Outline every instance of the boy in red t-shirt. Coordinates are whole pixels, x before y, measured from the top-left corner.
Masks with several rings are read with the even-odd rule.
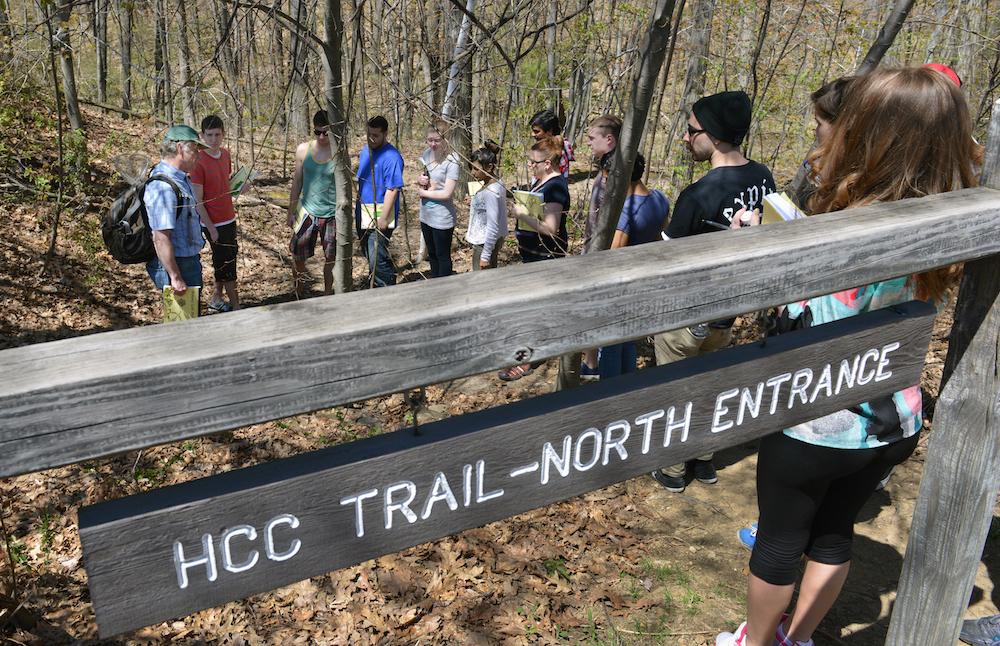
[[[208,148],[202,150],[195,169],[190,175],[193,186],[198,211],[204,225],[203,230],[211,245],[214,274],[214,290],[208,308],[211,313],[226,312],[241,309],[237,289],[237,259],[236,216],[229,184],[232,166],[229,150],[220,147],[225,136],[224,122],[217,116],[211,115],[203,119],[201,126],[201,139]],[[223,300],[223,288],[229,301]]]

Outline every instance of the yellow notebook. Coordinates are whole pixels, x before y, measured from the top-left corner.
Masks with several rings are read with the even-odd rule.
[[[475,181],[468,181],[468,195],[471,197],[476,195],[483,188],[484,184],[483,182]]]
[[[243,186],[247,182],[252,182],[255,180],[259,173],[245,166],[239,168],[230,179],[230,188],[231,194],[234,198],[239,194]]]
[[[360,229],[373,229],[377,228],[377,221],[381,214],[381,205],[361,203],[360,208]],[[395,211],[387,219],[389,229],[394,229],[396,225],[395,216]]]
[[[293,230],[298,234],[302,233],[306,219],[310,217],[307,211],[302,206],[300,202],[297,206],[295,220]]]
[[[761,219],[762,224],[798,219],[806,217],[804,213],[795,206],[785,193],[771,193],[765,196],[763,202],[763,209]]]
[[[543,209],[542,194],[534,192],[515,190],[513,193],[515,203],[521,206],[532,217],[538,220],[543,219]],[[538,231],[535,227],[525,223],[523,220],[518,219],[518,227],[522,230]]]
[[[198,317],[200,297],[200,287],[190,287],[181,295],[175,295],[171,286],[163,287],[163,302],[164,322],[171,322],[187,320]]]

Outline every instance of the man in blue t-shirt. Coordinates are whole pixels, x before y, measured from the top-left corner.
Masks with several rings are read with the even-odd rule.
[[[383,116],[376,116],[368,121],[368,144],[360,153],[358,172],[358,201],[356,205],[356,225],[361,249],[369,263],[369,268],[375,288],[395,284],[396,277],[393,262],[388,250],[388,243],[398,218],[399,207],[398,196],[403,184],[402,176],[404,165],[402,157],[395,147],[387,142],[388,122]]]

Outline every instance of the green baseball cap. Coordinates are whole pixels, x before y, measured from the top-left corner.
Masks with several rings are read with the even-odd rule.
[[[185,125],[177,125],[170,128],[165,135],[165,141],[192,141],[197,143],[201,149],[209,148],[201,142],[198,132],[192,127]]]

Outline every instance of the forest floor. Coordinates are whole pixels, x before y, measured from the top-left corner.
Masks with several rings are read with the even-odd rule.
[[[0,594],[21,599],[32,617],[20,628],[0,615],[2,644],[358,644],[663,644],[703,646],[744,619],[749,554],[736,539],[736,531],[756,520],[756,441],[718,452],[719,482],[709,486],[694,480],[683,494],[670,494],[647,476],[267,593],[101,641],[97,633],[77,531],[77,510],[80,506],[203,477],[406,427],[407,406],[397,394],[124,455],[0,480],[0,512],[10,543],[0,551]],[[28,198],[0,203],[0,349],[160,322],[158,297],[141,266],[120,267],[104,252],[96,222],[122,184],[106,159],[126,141],[140,142],[155,163],[155,138],[141,125],[87,111],[91,178],[82,182],[95,207],[79,213],[71,203],[64,212],[55,254],[45,273],[39,276],[48,242],[53,202]],[[875,493],[859,518],[852,571],[842,595],[815,635],[816,645],[871,646],[884,643],[930,433],[882,491]],[[292,301],[284,208],[289,183],[278,158],[266,159],[257,189],[240,199],[240,292],[245,308]],[[490,373],[427,387],[426,419],[454,416],[549,392],[555,380],[555,360],[549,360],[531,375],[507,384]],[[426,279],[429,267],[412,263],[419,245],[413,170],[406,171],[406,225],[391,238],[400,282]],[[998,613],[1000,594],[992,580],[1000,576],[1000,524],[989,535],[967,617]],[[922,381],[932,407],[947,347],[950,313],[940,315]],[[472,249],[463,241],[468,208],[461,208],[454,248],[455,271],[469,271]],[[586,163],[573,166],[573,205],[585,210],[590,188]],[[368,288],[367,263],[355,254],[353,289]],[[315,262],[305,298],[321,297],[323,279]],[[650,342],[639,342],[641,368],[652,364]],[[500,254],[501,265],[519,262],[510,242]],[[400,146],[406,160],[413,160],[424,148],[417,144]],[[576,245],[583,218],[574,216]],[[363,142],[359,136],[352,147],[354,159]]]

